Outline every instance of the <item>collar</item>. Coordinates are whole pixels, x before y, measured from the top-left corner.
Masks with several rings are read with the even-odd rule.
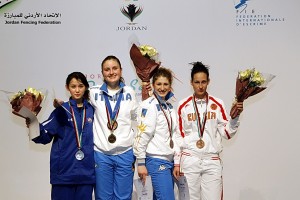
[[[152,92],[156,94],[155,95],[157,98],[160,104],[161,103],[165,103],[174,96],[174,93],[170,91],[168,92],[165,98],[166,99],[162,99],[162,97],[158,95],[156,91]]]
[[[197,98],[196,96],[195,101],[197,104],[206,104],[204,103],[208,102],[209,96],[207,92],[205,98],[201,99]],[[207,99],[206,100],[206,98],[207,98]]]
[[[104,92],[108,95],[107,83],[105,81],[100,88],[100,90]],[[119,84],[119,89],[117,93],[121,93],[119,92],[124,88],[125,84],[124,83],[120,81]]]
[[[72,99],[71,100],[71,96],[69,99],[71,106],[73,106],[77,107],[77,103],[76,100]],[[83,99],[83,107],[86,107],[87,103],[88,103],[86,99]]]

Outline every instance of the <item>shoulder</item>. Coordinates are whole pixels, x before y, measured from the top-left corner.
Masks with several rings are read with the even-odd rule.
[[[124,92],[129,93],[135,94],[135,92],[132,87],[128,86],[124,86],[123,88]]]
[[[92,86],[89,88],[90,92],[92,92],[99,91],[101,87],[101,85],[94,85],[96,86]]]
[[[157,99],[153,96],[152,96],[150,97],[149,97],[141,102],[140,105],[140,107],[147,108],[149,108],[154,106],[158,103]]]
[[[178,107],[185,105],[191,102],[192,102],[192,100],[193,96],[191,95],[182,99],[178,102]]]
[[[209,101],[211,101],[211,103],[215,103],[221,105],[223,105],[224,104],[222,99],[219,98],[212,95],[209,95]]]
[[[94,110],[94,108],[90,102],[88,101],[86,101],[86,104],[85,104],[88,109],[90,109]]]
[[[62,105],[54,109],[51,115],[59,119],[65,118],[67,115],[66,109],[67,110],[71,109],[69,107],[69,106],[68,102],[64,102]]]
[[[152,115],[157,112],[155,111],[157,110],[156,106],[158,103],[156,98],[154,97],[150,97],[145,100],[143,100],[140,104],[138,109],[138,113],[142,113],[140,115],[141,117],[145,117],[147,114],[152,113],[151,115]]]

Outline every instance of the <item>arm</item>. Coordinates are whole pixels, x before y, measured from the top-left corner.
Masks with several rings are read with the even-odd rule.
[[[183,116],[185,116],[181,113],[184,113],[184,108],[180,108],[180,105],[177,110],[176,115],[177,122],[175,130],[173,135],[174,147],[175,152],[174,155],[174,164],[173,175],[178,181],[179,176],[183,175],[182,174],[180,171],[180,166],[181,150],[183,147],[184,141],[183,137],[184,133],[184,120]]]
[[[155,132],[155,130],[156,120],[153,120],[157,118],[155,109],[152,108],[154,107],[150,107],[148,101],[145,102],[142,102],[141,106],[138,110],[137,114],[138,122],[138,128],[137,126],[138,132],[136,137],[135,137],[133,150],[136,157],[137,157],[138,169],[138,174],[140,178],[144,181],[145,181],[145,179],[148,174],[147,170],[145,166],[146,151],[148,144],[153,137]]]
[[[51,142],[53,138],[58,132],[59,126],[60,128],[59,118],[62,118],[60,117],[66,114],[58,111],[62,109],[55,109],[51,114],[47,120],[40,124],[40,135],[32,140],[32,141],[36,143],[47,144]]]
[[[222,136],[223,138],[227,139],[231,139],[236,133],[238,129],[240,123],[239,120],[239,116],[240,114],[243,110],[243,102],[239,102],[235,105],[235,109],[234,113],[232,108],[231,110],[230,115],[230,117],[228,117],[224,108],[224,105],[222,101],[220,111],[221,112],[220,117],[218,120],[218,131]],[[233,117],[235,118],[232,118]]]

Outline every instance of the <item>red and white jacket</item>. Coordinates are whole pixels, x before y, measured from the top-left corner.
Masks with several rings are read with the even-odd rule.
[[[195,99],[201,121],[202,123],[203,116],[206,110],[206,121],[202,138],[205,144],[205,146],[201,149],[196,146],[197,141],[200,139],[200,132],[197,123],[196,111],[194,106],[193,99],[193,95],[192,95],[185,98],[179,102],[177,110],[178,120],[178,130],[176,133],[175,142],[181,147],[181,152],[177,152],[174,159],[175,164],[179,164],[180,154],[182,152],[189,152],[196,155],[198,154],[202,155],[207,154],[219,154],[222,150],[222,143],[221,145],[222,138],[230,139],[234,136],[237,131],[239,125],[239,121],[237,116],[234,120],[227,114],[223,101],[220,99],[210,95],[208,95],[208,101],[200,99]]]

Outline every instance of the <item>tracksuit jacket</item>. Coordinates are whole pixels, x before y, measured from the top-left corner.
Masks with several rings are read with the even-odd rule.
[[[219,154],[222,150],[222,143],[221,145],[222,138],[226,139],[230,139],[234,136],[237,131],[240,122],[238,121],[239,117],[232,119],[228,117],[222,100],[211,95],[208,95],[207,118],[203,135],[203,140],[205,144],[204,148],[202,149],[197,148],[196,143],[199,139],[199,133],[196,120],[196,112],[193,105],[193,94],[183,99],[179,102],[177,110],[178,118],[178,124],[179,130],[176,135],[176,139],[177,143],[181,148],[182,151],[187,150],[191,153],[198,154]],[[200,102],[205,100],[196,99],[196,102],[201,119],[203,118],[203,113],[205,112],[206,104],[205,102]],[[179,156],[174,158],[179,159]],[[179,164],[179,161],[175,162]],[[201,104],[203,105],[201,109]]]
[[[147,99],[142,102],[138,110],[138,133],[135,139],[134,146],[134,154],[136,155],[138,163],[145,163],[146,156],[148,156],[165,160],[172,162],[177,145],[175,143],[173,148],[170,147],[170,140],[176,132],[177,126],[176,111],[173,107],[169,102],[162,100],[158,95],[158,99],[153,95]],[[172,118],[172,135],[170,138],[170,134],[167,120],[165,119],[167,115],[169,122],[169,126]],[[166,100],[170,99],[173,95],[173,93],[169,93],[166,98]],[[159,100],[165,112],[164,114],[159,104]]]
[[[40,135],[32,140],[36,143],[47,144],[53,141],[51,150],[50,161],[50,184],[95,184],[95,167],[93,143],[93,131],[92,131],[94,115],[94,108],[84,99],[83,105],[86,110],[86,117],[84,126],[82,130],[82,112],[83,108],[77,108],[76,100],[70,100],[70,105],[72,106],[79,129],[79,134],[82,131],[82,150],[84,153],[84,158],[81,160],[76,160],[75,155],[78,149],[76,139],[75,129],[73,123],[70,107],[68,102],[64,102],[61,106],[55,109],[51,114],[47,120],[40,124]]]
[[[95,109],[95,121],[93,130],[94,134],[94,138],[95,150],[102,153],[109,155],[118,155],[123,153],[127,151],[132,148],[133,140],[135,133],[132,121],[136,121],[136,111],[138,104],[134,90],[130,87],[125,85],[124,83],[120,82],[120,89],[116,93],[112,94],[107,88],[107,83],[102,83],[104,84],[98,86],[94,86],[90,88],[90,101]],[[104,95],[108,97],[110,103],[113,111],[119,96],[119,95],[123,95],[121,99],[119,112],[116,120],[118,125],[118,127],[112,132],[116,137],[116,142],[112,143],[108,142],[108,138],[111,133],[107,125],[108,121],[106,110],[106,107]]]

